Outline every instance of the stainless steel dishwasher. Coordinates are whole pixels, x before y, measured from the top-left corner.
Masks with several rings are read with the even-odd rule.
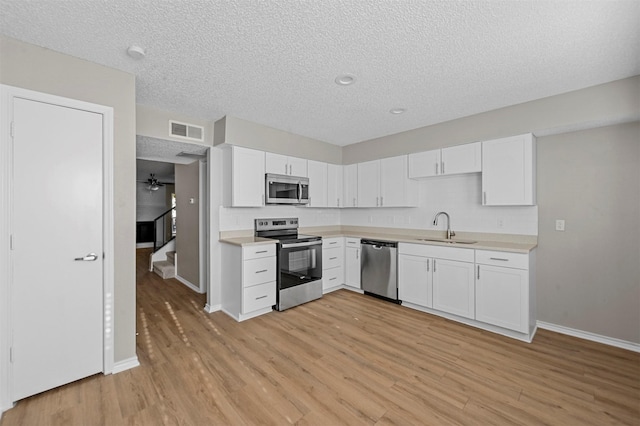
[[[362,251],[361,262],[361,282],[362,288],[366,294],[377,296],[396,303],[400,303],[398,300],[397,277],[397,243],[365,239],[361,239],[361,246]]]

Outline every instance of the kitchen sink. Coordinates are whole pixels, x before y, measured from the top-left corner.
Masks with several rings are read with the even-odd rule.
[[[424,241],[437,242],[452,244],[474,244],[478,241],[459,239],[453,239],[431,238],[419,238],[416,240],[420,241]]]

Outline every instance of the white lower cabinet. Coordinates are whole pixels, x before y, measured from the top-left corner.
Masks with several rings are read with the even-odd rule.
[[[477,250],[476,255],[476,320],[522,333],[529,333],[530,302],[529,269],[529,255],[523,254]]]
[[[323,256],[322,261],[323,273],[322,271],[323,292],[328,292],[335,288],[339,288],[344,282],[344,238],[340,237],[335,237],[333,238],[323,238]]]
[[[222,244],[222,270],[221,307],[223,311],[238,321],[242,321],[271,311],[276,302],[276,277],[277,269],[275,244],[240,246],[228,244]]]
[[[345,284],[348,286],[360,289],[361,287],[360,277],[361,273],[360,257],[361,253],[360,242],[360,238],[355,238],[347,237],[345,240]]]
[[[431,268],[432,258],[416,256],[403,254],[398,254],[398,291],[399,299],[404,302],[430,308],[432,307],[432,277]]]
[[[433,308],[463,317],[472,319],[475,318],[475,295],[474,264],[472,263],[441,259],[433,259]]]

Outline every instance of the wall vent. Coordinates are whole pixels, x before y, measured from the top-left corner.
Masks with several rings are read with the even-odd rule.
[[[170,134],[171,136],[183,139],[204,142],[204,127],[191,124],[174,121],[170,119],[169,123],[170,127]]]

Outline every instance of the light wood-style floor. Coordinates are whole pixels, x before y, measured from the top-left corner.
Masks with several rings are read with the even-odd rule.
[[[206,299],[173,280],[164,281],[146,270],[148,250],[138,250],[137,291],[138,355],[142,366],[112,376],[99,375],[23,400],[5,414],[0,425],[159,425],[163,424],[206,425],[297,424],[301,425],[390,424],[438,425],[461,424],[540,424],[573,425],[640,424],[640,354],[540,330],[530,345],[344,290],[337,291],[305,305],[238,323],[220,312],[208,315],[202,310]]]

